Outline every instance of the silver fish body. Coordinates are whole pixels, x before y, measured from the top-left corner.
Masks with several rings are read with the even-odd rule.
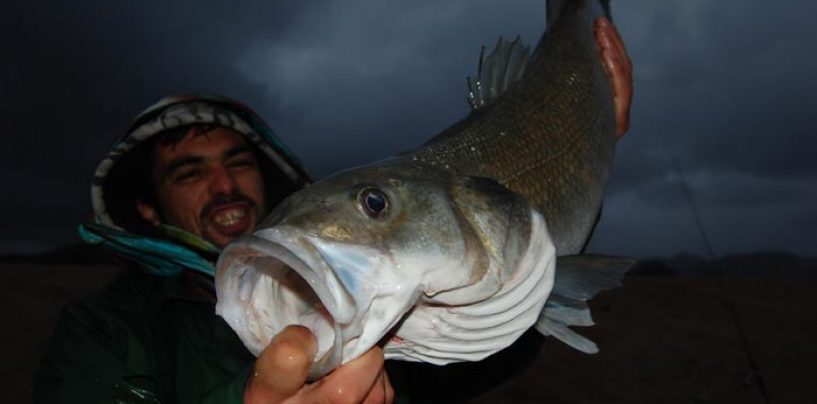
[[[618,283],[622,265],[616,264],[612,275],[599,280],[589,271],[556,271],[556,256],[579,252],[589,236],[599,210],[603,185],[608,177],[614,139],[611,93],[596,51],[591,20],[604,12],[596,1],[576,0],[549,4],[550,23],[521,81],[412,153],[336,174],[285,199],[258,227],[257,233],[228,245],[218,261],[216,278],[217,310],[255,355],[287,324],[304,324],[316,334],[320,346],[310,375],[317,378],[382,341],[386,358],[442,363],[479,360],[509,345],[534,324],[545,334],[552,334],[580,350],[593,353],[596,346],[567,329],[567,325],[592,325],[584,300]]]
[[[324,373],[342,362],[360,355],[393,331],[383,349],[387,357],[443,364],[453,361],[478,360],[508,345],[534,324],[552,287],[556,253],[542,217],[522,197],[485,178],[451,176],[449,172],[424,164],[395,164],[350,171],[291,196],[268,217],[255,235],[238,241],[227,248],[219,262],[217,281],[219,297],[218,312],[234,327],[252,352],[258,354],[275,334],[286,325],[296,323],[310,327],[319,339],[317,374]],[[382,197],[385,202],[383,215],[374,217],[366,199]]]
[[[487,177],[522,195],[547,218],[549,228],[560,255],[579,254],[582,250],[594,227],[602,201],[604,187],[609,177],[615,148],[615,122],[611,87],[601,64],[594,36],[593,19],[606,14],[604,5],[597,0],[548,1],[549,24],[527,66],[523,78],[511,84],[504,93],[436,136],[424,146],[405,157],[446,168],[459,175]]]

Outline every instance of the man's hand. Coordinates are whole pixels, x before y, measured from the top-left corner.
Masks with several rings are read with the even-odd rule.
[[[624,47],[620,34],[607,18],[601,17],[594,20],[595,35],[603,65],[612,85],[616,122],[616,137],[621,138],[629,128],[629,114],[633,91],[632,74],[632,65]]]
[[[244,394],[244,403],[392,403],[394,396],[394,392],[383,367],[384,359],[382,351],[379,347],[375,347],[362,356],[336,369],[323,378],[311,383],[306,383],[309,367],[316,353],[317,343],[311,332],[305,327],[292,325],[287,327],[275,337],[257,359],[253,375],[251,375]]]

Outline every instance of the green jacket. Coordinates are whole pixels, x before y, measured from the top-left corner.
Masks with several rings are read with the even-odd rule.
[[[214,314],[214,303],[196,294],[180,279],[127,271],[105,290],[65,307],[35,379],[35,403],[242,403],[245,385],[255,359],[222,319]],[[541,343],[541,334],[530,332],[511,348],[479,363],[454,364],[443,367],[415,363],[387,361],[388,374],[397,394],[396,403],[451,403],[470,399],[513,377],[531,364]]]
[[[226,323],[214,314],[214,303],[192,292],[180,278],[166,278],[128,270],[104,290],[67,306],[62,313],[35,380],[35,403],[242,403],[245,384],[254,359]]]

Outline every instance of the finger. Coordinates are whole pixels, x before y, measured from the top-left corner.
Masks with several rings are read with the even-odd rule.
[[[605,50],[602,55],[602,59],[605,71],[610,79],[614,96],[618,98],[628,99],[631,95],[631,82],[628,78],[622,60],[618,57],[614,51],[609,50]]]
[[[609,28],[605,30],[605,34],[608,38],[611,46],[617,53],[624,66],[627,70],[631,70],[631,61],[626,51],[623,40],[615,25],[607,21],[607,25]]]
[[[595,31],[596,42],[599,48],[599,55],[601,59],[603,67],[614,88],[615,88],[615,81],[623,70],[620,70],[621,66],[621,62],[619,53],[614,48],[609,35],[609,25],[605,25],[606,19],[602,18],[596,19],[596,25],[597,29]]]
[[[367,395],[363,401],[364,404],[381,404],[386,402],[385,379],[385,370],[381,369],[379,374],[372,386]]]
[[[611,24],[607,18],[603,17],[598,17],[594,22],[594,35],[595,35],[597,44],[601,47],[600,51],[605,49],[609,49],[613,47],[613,42],[610,34],[611,28]]]
[[[613,94],[614,110],[616,113],[616,136],[619,138],[625,134],[629,126],[629,111],[632,95],[631,81],[626,79],[626,75],[622,70],[621,63],[617,58],[610,56],[605,59],[605,68],[608,72],[613,89]]]
[[[274,337],[270,343],[261,353],[257,359],[251,379],[245,392],[245,402],[262,397],[266,400],[281,400],[292,396],[298,392],[306,382],[309,368],[316,353],[317,343],[313,335],[307,328],[295,325],[285,327],[283,331]]]
[[[311,393],[327,397],[329,402],[361,402],[368,396],[383,368],[384,357],[382,351],[379,347],[375,347],[362,356],[336,369],[321,381]]]
[[[629,112],[632,96],[632,69],[631,62],[624,48],[622,40],[614,25],[607,18],[599,17],[594,22],[594,32],[605,72],[609,78],[613,92],[614,109],[616,117],[616,128],[615,133],[617,138],[622,137],[627,131],[629,127]]]
[[[387,373],[384,368],[383,372],[384,378],[385,395],[386,397],[385,402],[388,403],[392,403],[394,400],[395,396],[395,392],[393,386],[391,385],[390,380]]]
[[[594,28],[597,42],[601,48],[600,51],[609,50],[613,51],[616,58],[622,68],[622,71],[626,73],[628,78],[631,78],[632,68],[632,64],[624,46],[622,38],[614,25],[603,16],[595,20]]]
[[[629,111],[632,95],[632,83],[622,65],[624,63],[610,50],[605,50],[602,58],[604,66],[612,85],[614,108],[616,112],[616,136],[619,138],[625,134],[629,126]]]
[[[613,50],[604,50],[602,53],[602,62],[605,71],[610,81],[612,88],[614,97],[621,100],[628,101],[631,96],[631,81],[628,77],[620,59]]]
[[[624,116],[616,120],[616,138],[619,139],[624,136],[629,129],[629,101],[619,97],[614,98],[615,109],[624,112],[620,113]]]

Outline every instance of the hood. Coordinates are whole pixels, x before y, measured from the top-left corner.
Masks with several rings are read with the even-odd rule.
[[[245,136],[259,151],[261,169],[267,184],[268,200],[274,203],[310,182],[309,176],[292,153],[266,124],[250,108],[236,101],[217,95],[178,95],[164,98],[138,115],[124,134],[114,142],[113,146],[95,170],[91,188],[91,198],[94,216],[92,222],[81,225],[79,231],[85,242],[102,246],[149,272],[164,276],[179,276],[185,267],[213,276],[215,259],[220,251],[217,247],[195,235],[171,226],[162,226],[157,229],[150,226],[139,216],[135,203],[141,176],[148,175],[138,168],[148,154],[140,146],[157,134],[191,124],[207,124],[226,127]]]

